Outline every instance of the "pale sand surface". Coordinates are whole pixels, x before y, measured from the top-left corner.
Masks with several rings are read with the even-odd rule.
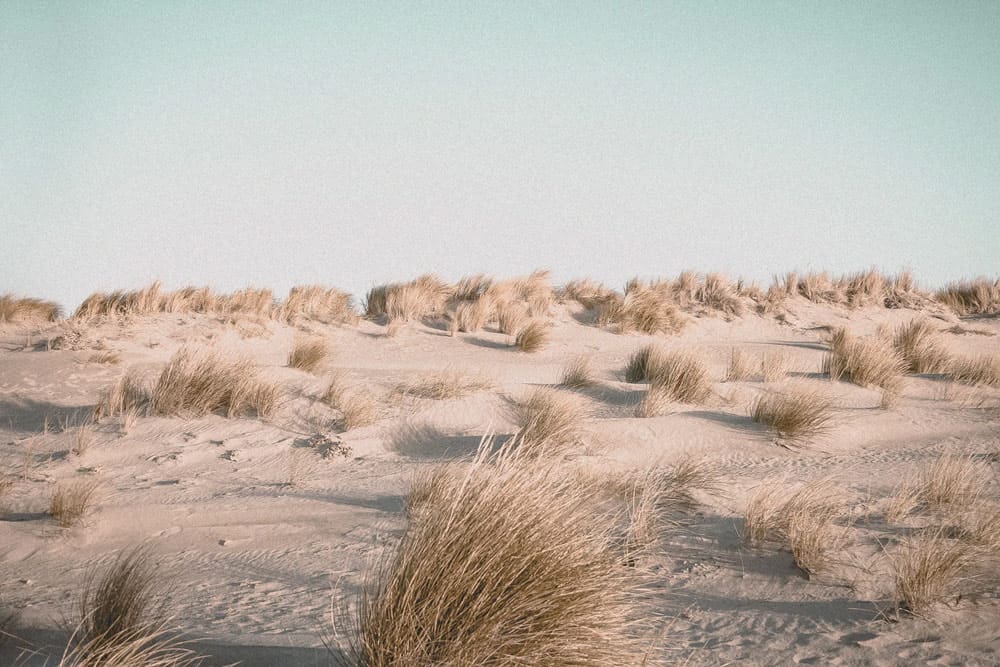
[[[819,375],[827,326],[846,326],[859,335],[912,319],[914,311],[814,305],[797,299],[786,322],[750,315],[729,322],[717,317],[696,318],[676,336],[618,335],[585,323],[577,306],[555,305],[551,342],[534,355],[516,351],[507,336],[490,330],[454,336],[424,324],[411,324],[391,339],[376,323],[342,326],[310,324],[301,327],[328,340],[335,353],[318,377],[285,366],[288,352],[300,330],[276,322],[227,324],[207,315],[159,315],[89,327],[79,350],[45,350],[44,342],[67,328],[65,322],[43,327],[3,325],[0,334],[0,466],[17,480],[0,521],[0,600],[21,612],[17,632],[37,645],[39,653],[24,664],[58,663],[65,617],[71,616],[86,572],[113,559],[117,550],[148,542],[164,577],[173,581],[177,622],[211,658],[209,664],[328,665],[320,635],[330,629],[331,602],[356,593],[369,564],[404,528],[403,500],[415,470],[472,453],[484,433],[509,434],[514,429],[504,407],[533,385],[558,383],[563,364],[580,353],[591,355],[599,384],[575,392],[589,411],[584,441],[563,465],[590,468],[592,475],[671,462],[691,454],[711,460],[721,473],[721,494],[699,494],[701,506],[670,527],[642,565],[650,576],[650,613],[666,620],[659,664],[984,665],[1000,663],[1000,602],[989,594],[936,610],[929,618],[888,622],[878,614],[892,595],[886,555],[903,530],[884,521],[885,501],[901,478],[946,450],[981,455],[993,469],[992,500],[996,502],[1000,444],[1000,396],[996,390],[954,386],[933,375],[909,378],[900,401],[889,410],[878,409],[879,393]],[[250,356],[283,386],[282,406],[272,420],[143,417],[125,434],[114,419],[97,425],[96,440],[81,457],[70,454],[69,434],[42,426],[89,413],[104,390],[129,367],[155,371],[184,343],[202,343]],[[797,481],[833,478],[856,521],[834,569],[810,580],[797,569],[790,553],[776,547],[749,549],[739,539],[743,510],[749,489],[775,474]],[[646,386],[625,383],[621,373],[629,353],[649,341],[698,352],[710,364],[716,394],[706,406],[677,405],[668,416],[638,419],[632,413]],[[805,448],[781,448],[746,413],[755,394],[795,385],[820,389],[835,399],[836,418],[833,430]],[[316,401],[334,368],[379,396],[380,419],[373,425],[338,435],[329,425],[335,413]],[[396,384],[444,368],[491,380],[494,388],[444,402],[391,394]],[[45,513],[56,481],[87,477],[101,480],[99,500],[83,525],[63,530]],[[722,382],[731,347],[787,354],[791,376],[779,382]],[[964,320],[963,324],[991,335],[942,334],[953,351],[965,354],[1000,352],[1000,319]],[[322,458],[303,441],[320,431],[351,449],[348,457]],[[119,364],[88,363],[96,344],[121,354]],[[938,310],[933,323],[944,330],[959,320]],[[7,642],[0,664],[13,664],[18,648]]]

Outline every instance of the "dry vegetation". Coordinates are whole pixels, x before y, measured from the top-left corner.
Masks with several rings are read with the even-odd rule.
[[[633,570],[623,567],[612,519],[595,509],[594,490],[508,449],[493,459],[481,453],[469,471],[452,477],[442,473],[421,490],[423,497],[418,504],[434,509],[415,513],[398,546],[371,575],[362,595],[352,637],[348,640],[350,664],[372,666],[490,665],[545,664],[603,667],[610,664],[641,665],[643,652],[630,621],[635,614]]]
[[[952,380],[963,384],[996,387],[1000,386],[1000,356],[994,355],[983,355],[973,358],[953,358],[949,366],[948,375]]]
[[[580,426],[586,415],[574,396],[543,387],[537,387],[526,398],[514,404],[512,408],[512,416],[517,426],[518,430],[514,437],[519,451],[531,456],[554,455],[567,450],[577,443],[580,437]]]
[[[94,480],[81,479],[76,481],[59,483],[50,500],[49,513],[62,527],[70,527],[80,522],[85,516],[91,507],[95,498],[99,484]]]
[[[951,358],[944,346],[943,340],[937,329],[927,319],[915,319],[897,328],[893,336],[893,346],[903,361],[907,372],[916,374],[941,372],[947,369]]]
[[[941,530],[934,531],[907,539],[898,550],[890,556],[897,612],[901,611],[916,615],[923,615],[936,604],[959,599],[967,592],[967,576],[971,573],[982,554],[967,544],[949,537]]]
[[[146,409],[149,399],[149,391],[137,374],[130,372],[120,377],[110,388],[103,393],[94,410],[94,418],[98,420],[106,417],[123,416],[131,414],[138,416]]]
[[[761,376],[764,382],[776,382],[785,378],[788,373],[789,363],[787,356],[781,353],[772,352],[762,354],[760,364]]]
[[[737,348],[732,348],[725,378],[726,382],[750,380],[756,376],[757,367],[752,357],[747,353]]]
[[[948,507],[968,507],[974,504],[988,485],[992,473],[988,465],[970,456],[948,452],[920,469],[896,488],[887,510],[887,518],[897,522],[915,510],[936,510]]]
[[[804,442],[823,434],[830,428],[832,419],[832,405],[830,399],[819,392],[800,389],[794,389],[786,392],[763,394],[758,396],[751,405],[750,416],[753,421],[764,425],[776,433],[782,441],[791,444]]]
[[[230,417],[253,415],[267,419],[277,408],[278,387],[260,379],[255,365],[250,361],[239,359],[227,359],[210,350],[201,350],[185,347],[173,355],[161,372],[151,391],[149,402],[151,414],[170,416],[177,415],[198,416],[218,412]]]
[[[650,344],[640,348],[631,354],[626,365],[624,373],[626,382],[633,383],[638,383],[647,382],[649,377],[648,371],[650,367],[656,364],[656,359],[663,353],[655,346]]]
[[[678,351],[672,351],[659,354],[652,354],[647,361],[646,375],[651,391],[655,390],[661,392],[671,400],[687,403],[704,403],[712,393],[712,387],[706,367],[702,361],[690,353]]]
[[[0,295],[0,323],[8,322],[13,323],[48,322],[59,320],[61,314],[61,308],[55,303],[34,298],[21,298],[8,294]]]
[[[488,380],[478,377],[472,377],[456,371],[447,370],[430,374],[418,379],[397,385],[395,390],[398,394],[414,396],[427,399],[442,400],[461,397],[473,393],[489,389],[493,386]]]
[[[835,332],[831,345],[831,350],[824,358],[822,371],[835,380],[845,380],[863,387],[877,387],[883,391],[883,407],[902,391],[903,375],[906,369],[906,364],[893,348],[878,338],[863,339],[855,337],[842,329]]]
[[[548,343],[549,333],[545,322],[538,320],[530,320],[520,328],[515,339],[515,344],[521,351],[529,353],[539,351]]]
[[[964,280],[950,283],[936,293],[936,299],[950,308],[959,315],[988,315],[1000,312],[1000,277],[993,281],[982,277],[970,281]]]
[[[590,357],[585,355],[580,355],[575,357],[564,366],[561,377],[561,386],[572,388],[584,388],[593,386],[595,382],[591,365]]]
[[[85,584],[79,605],[78,622],[60,664],[64,667],[98,667],[102,666],[139,667],[193,667],[202,663],[202,659],[178,641],[167,625],[165,594],[156,586],[155,567],[145,549],[137,548],[129,552],[120,554],[103,573],[92,572]]]
[[[298,369],[310,373],[315,373],[330,356],[330,349],[326,341],[319,339],[302,339],[295,342],[294,346],[288,357],[287,363],[289,367]]]
[[[341,413],[337,422],[340,429],[344,431],[348,431],[370,425],[378,419],[378,405],[374,396],[364,389],[350,386],[342,375],[334,375],[321,398],[323,402]]]

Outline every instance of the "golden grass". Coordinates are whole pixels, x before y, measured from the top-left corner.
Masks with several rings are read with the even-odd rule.
[[[150,394],[150,409],[152,414],[170,416],[178,415],[197,416],[218,412],[230,417],[253,415],[266,419],[273,414],[277,406],[278,387],[259,378],[256,366],[247,360],[225,358],[213,351],[184,347],[174,354],[162,370]]]
[[[835,332],[831,345],[831,350],[824,358],[822,371],[835,380],[845,380],[863,387],[876,387],[883,390],[883,397],[893,397],[901,392],[906,364],[891,346],[878,339],[858,339],[841,329]]]
[[[970,456],[947,452],[903,481],[895,488],[886,510],[887,519],[892,522],[899,522],[914,511],[927,510],[939,510],[947,507],[960,509],[973,506],[987,487],[991,476],[990,466]]]
[[[705,365],[701,360],[689,353],[677,351],[651,355],[647,363],[646,374],[652,390],[661,391],[672,400],[687,403],[704,403],[712,393],[712,388]]]
[[[358,315],[354,308],[352,297],[343,291],[318,285],[294,286],[290,291],[288,297],[278,310],[279,315],[285,322],[293,322],[299,318],[326,323],[356,323]]]
[[[202,659],[184,647],[167,628],[165,595],[156,584],[156,568],[150,559],[148,550],[140,547],[120,554],[102,574],[94,570],[86,580],[79,604],[79,620],[60,663],[60,667],[94,667],[103,666],[130,667],[191,667],[202,664]]]
[[[341,375],[334,375],[328,387],[320,398],[323,402],[342,414],[337,422],[340,429],[344,431],[348,431],[370,425],[378,419],[378,404],[374,396],[363,389],[349,386]]]
[[[140,415],[145,409],[149,400],[149,392],[135,372],[128,372],[122,376],[108,389],[104,392],[95,407],[93,416],[96,421],[106,417],[129,414]]]
[[[418,379],[400,384],[395,388],[396,393],[429,399],[442,400],[461,397],[473,393],[491,388],[493,384],[482,378],[472,377],[456,371],[446,370],[429,374]]]
[[[777,434],[781,440],[789,444],[795,444],[810,440],[828,431],[833,417],[831,400],[823,394],[814,391],[794,389],[786,392],[763,394],[756,397],[751,405],[750,416],[753,421],[764,425]]]
[[[624,298],[602,304],[598,317],[598,323],[603,326],[615,326],[620,333],[666,334],[679,332],[685,326],[686,320],[674,302],[662,291],[654,287],[638,284],[630,291],[626,292]]]
[[[757,369],[753,359],[749,354],[737,348],[732,348],[725,377],[726,382],[750,380],[755,377]]]
[[[575,388],[586,388],[594,385],[595,381],[592,367],[590,357],[585,355],[579,355],[570,360],[563,368],[561,378],[561,385],[566,387]]]
[[[897,612],[901,611],[914,615],[923,615],[937,604],[960,598],[965,591],[968,576],[982,555],[979,550],[962,541],[949,538],[941,529],[905,540],[896,553],[890,556]]]
[[[586,415],[574,396],[543,387],[537,387],[524,399],[515,403],[512,408],[512,416],[518,429],[514,437],[519,451],[533,456],[556,455],[569,449],[579,441],[580,433],[580,426]]]
[[[300,339],[295,342],[293,348],[288,356],[287,366],[311,373],[315,373],[330,356],[330,347],[324,339]]]
[[[4,474],[0,474],[0,514],[6,511],[6,500],[13,490],[15,483],[15,477]]]
[[[516,336],[528,320],[527,307],[519,302],[506,302],[497,305],[496,310],[496,318],[499,331],[507,335]]]
[[[365,317],[375,319],[384,316],[391,322],[406,322],[434,315],[444,314],[447,302],[452,293],[452,288],[433,274],[426,274],[408,282],[402,283],[393,283],[377,286],[371,289],[366,297],[364,305]]]
[[[89,420],[86,420],[70,429],[70,452],[74,455],[80,457],[84,456],[96,439],[93,427]]]
[[[917,374],[942,372],[949,366],[950,356],[944,346],[942,338],[938,331],[928,320],[918,318],[898,327],[893,334],[893,346],[903,361],[907,372]]]
[[[43,322],[57,321],[61,315],[61,309],[56,303],[34,298],[16,297],[10,294],[0,295],[0,323]]]
[[[492,312],[492,305],[483,299],[473,301],[459,301],[456,305],[452,314],[451,329],[452,336],[457,332],[475,332],[481,330],[490,319]]]
[[[721,273],[710,273],[705,276],[695,292],[694,298],[708,308],[722,312],[727,315],[738,316],[743,314],[745,307],[735,286]]]
[[[92,353],[87,359],[88,363],[107,364],[118,364],[122,360],[118,352],[108,350]]]
[[[399,544],[369,577],[360,598],[352,636],[348,640],[348,665],[427,667],[434,665],[575,665],[579,667],[642,664],[642,647],[633,634],[636,603],[633,569],[623,567],[613,519],[596,509],[594,490],[514,451],[506,450],[491,458],[482,452],[468,470],[456,475],[441,475],[421,491],[427,511],[415,512]]]
[[[633,383],[639,383],[648,381],[648,373],[651,363],[655,366],[655,360],[661,353],[658,347],[652,344],[648,344],[640,348],[631,354],[627,362],[624,373],[626,382]]]
[[[82,479],[77,481],[59,483],[50,500],[49,513],[62,527],[70,527],[80,522],[85,516],[91,507],[95,498],[99,483],[93,480]]]
[[[1000,277],[993,281],[987,278],[981,277],[973,280],[964,280],[950,283],[936,293],[934,297],[960,315],[971,315],[994,314],[1000,311]]]
[[[670,414],[674,401],[672,393],[663,387],[656,385],[651,385],[641,400],[636,406],[634,412],[634,416],[640,418],[651,418]]]
[[[789,366],[789,361],[786,355],[782,353],[772,352],[768,352],[761,355],[760,366],[761,376],[764,382],[776,382],[785,378],[788,372]]]
[[[540,320],[531,320],[524,324],[516,335],[515,344],[521,351],[531,353],[541,350],[547,343],[549,338],[549,333],[546,323]]]
[[[947,373],[951,380],[964,384],[995,387],[1000,386],[1000,355],[982,355],[974,358],[954,358],[949,366]]]
[[[573,300],[579,303],[587,310],[592,310],[621,298],[617,292],[597,282],[587,279],[575,279],[565,284],[559,291],[559,298],[563,300]]]
[[[835,486],[826,479],[806,484],[794,491],[790,491],[785,481],[773,480],[759,485],[748,499],[744,514],[743,539],[752,546],[759,546],[769,542],[783,542],[788,540],[790,527],[796,522],[803,524],[812,523],[819,525],[831,520],[839,514],[839,502]]]

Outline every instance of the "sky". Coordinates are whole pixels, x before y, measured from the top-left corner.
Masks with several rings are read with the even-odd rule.
[[[927,288],[955,278],[1000,274],[1000,10],[998,2],[454,2],[61,2],[0,0],[0,291],[53,299],[72,309],[90,292],[135,288],[160,278],[167,288],[206,284],[221,290],[323,283],[361,295],[373,285],[433,271],[449,280],[480,271],[506,277],[548,267],[557,282],[587,276],[620,287],[630,276],[670,277],[685,269],[727,272],[768,283],[773,274],[794,270],[910,269]]]

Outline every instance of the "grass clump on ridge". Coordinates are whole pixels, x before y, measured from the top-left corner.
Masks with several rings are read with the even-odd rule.
[[[363,589],[348,646],[348,664],[360,666],[511,665],[551,664],[584,667],[644,664],[642,647],[634,635],[636,604],[633,569],[624,567],[615,521],[597,507],[595,487],[580,483],[510,448],[489,457],[486,444],[470,467],[450,475],[437,469],[431,483],[418,486],[419,503],[399,544],[370,575]]]
[[[288,356],[287,363],[289,367],[298,369],[310,373],[315,373],[330,356],[330,349],[327,343],[321,339],[303,339],[295,342],[294,346]]]
[[[512,408],[512,415],[519,429],[514,437],[520,451],[532,455],[557,454],[568,449],[579,440],[581,424],[586,415],[573,395],[561,393],[545,387],[537,387],[526,398],[514,404]]]
[[[893,337],[893,346],[903,361],[907,372],[917,374],[942,372],[949,366],[950,356],[945,348],[940,334],[930,322],[924,319],[915,319],[908,323],[900,326],[895,331]]]
[[[61,314],[61,309],[56,303],[35,298],[17,297],[10,294],[0,295],[0,323],[9,322],[13,323],[24,322],[50,322],[58,320]]]
[[[813,438],[826,432],[830,428],[832,417],[832,407],[829,398],[817,392],[802,390],[793,390],[783,393],[772,393],[759,395],[751,405],[750,416],[753,421],[764,425],[776,433],[786,444],[799,443]]]
[[[214,352],[184,347],[174,354],[160,373],[151,391],[149,405],[151,414],[169,416],[183,415],[200,416],[217,412],[229,417],[254,415],[265,419],[271,416],[277,407],[278,391],[277,387],[260,379],[255,365],[247,360],[227,359]]]

